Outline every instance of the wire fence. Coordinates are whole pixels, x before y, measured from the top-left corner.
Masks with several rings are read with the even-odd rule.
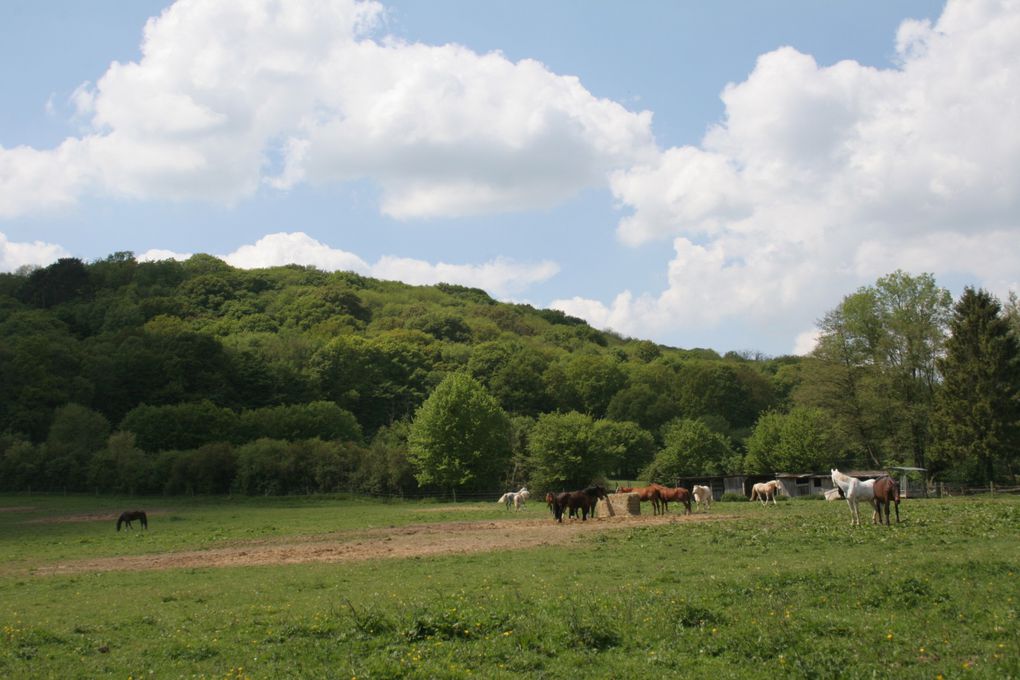
[[[929,486],[929,496],[940,498],[960,496],[987,495],[1015,495],[1020,494],[1020,486],[1002,486],[994,484],[990,484],[986,486],[970,486],[959,484],[938,482]]]

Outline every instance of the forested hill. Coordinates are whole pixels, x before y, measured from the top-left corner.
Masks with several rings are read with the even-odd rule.
[[[588,419],[635,423],[659,442],[663,425],[678,418],[700,418],[714,431],[734,438],[738,448],[761,412],[780,404],[789,388],[779,369],[797,359],[754,361],[704,350],[681,350],[603,332],[558,311],[497,302],[482,290],[455,285],[416,286],[299,266],[238,270],[211,256],[197,254],[186,261],[136,262],[128,252],[90,263],[68,258],[34,271],[0,275],[0,442],[5,451],[5,487],[93,488],[88,471],[99,451],[113,456],[112,443],[120,433],[120,448],[151,458],[163,451],[193,451],[216,443],[235,448],[259,439],[342,441],[364,453],[377,446],[390,458],[401,428],[446,375],[466,372],[483,385],[509,415],[522,421],[553,412],[581,414]],[[617,472],[632,474],[652,456],[649,452]],[[375,484],[393,485],[389,477]]]

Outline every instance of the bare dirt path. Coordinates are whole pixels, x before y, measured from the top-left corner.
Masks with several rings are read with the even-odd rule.
[[[112,512],[94,513],[87,513],[67,515],[59,515],[27,520],[24,521],[25,524],[57,524],[102,521],[106,521],[115,522],[121,513],[117,511]],[[158,517],[169,513],[169,510],[159,509],[146,510],[147,517]]]
[[[316,562],[342,562],[484,552],[505,549],[526,548],[569,543],[579,536],[596,532],[661,524],[698,522],[733,518],[725,515],[691,515],[687,516],[636,516],[556,523],[549,518],[541,520],[512,520],[470,521],[423,524],[279,541],[259,541],[203,550],[78,560],[40,566],[32,571],[36,574],[74,574],[90,572],[158,570],[181,568],[233,567]]]

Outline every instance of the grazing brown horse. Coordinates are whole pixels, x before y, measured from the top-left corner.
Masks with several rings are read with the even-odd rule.
[[[652,484],[659,490],[663,507],[663,515],[668,511],[668,502],[673,501],[683,503],[685,507],[685,514],[692,514],[691,494],[689,490],[683,487],[678,486],[673,488],[662,486],[664,485]]]
[[[554,512],[554,507],[555,497],[552,492],[547,492],[545,499],[547,504],[548,509],[552,512]]]
[[[554,514],[557,522],[562,523],[563,510],[568,510],[570,517],[576,516],[576,512],[580,509],[582,521],[586,521],[590,512],[594,516],[594,509],[597,499],[605,499],[606,491],[602,486],[592,485],[580,491],[566,492],[555,495],[554,500]]]
[[[884,506],[885,520],[885,524],[890,526],[890,505],[895,502],[895,512],[898,524],[900,521],[899,510],[900,496],[899,483],[891,477],[886,476],[876,479],[874,483],[874,498],[872,502],[874,503],[873,524],[877,518],[878,524],[882,524],[882,509]]]
[[[127,511],[122,513],[117,520],[117,531],[119,532],[122,524],[126,524],[127,528],[132,529],[132,521],[136,520],[140,521],[142,528],[147,530],[147,517],[144,511],[137,510],[135,511]]]
[[[651,485],[646,487],[630,487],[618,486],[615,493],[637,493],[641,502],[651,501],[654,516],[660,514],[662,500],[659,488],[655,485]]]

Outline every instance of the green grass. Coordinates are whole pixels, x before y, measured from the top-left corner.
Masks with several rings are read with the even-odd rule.
[[[544,517],[540,502],[517,516],[493,504],[380,503],[339,499],[152,499],[141,506],[166,509],[151,520],[149,532],[115,533],[111,522],[24,523],[54,515],[110,512],[139,504],[121,499],[0,496],[0,506],[35,506],[33,513],[0,512],[0,677],[334,677],[338,678],[527,677],[789,677],[1020,678],[1017,600],[1020,596],[1020,498],[906,501],[901,508],[904,525],[850,528],[845,503],[719,504],[712,511],[734,518],[712,522],[668,524],[583,534],[571,543],[522,551],[343,563],[43,576],[32,570],[63,560],[210,548],[248,540],[332,534],[339,540],[352,529],[442,521]]]

